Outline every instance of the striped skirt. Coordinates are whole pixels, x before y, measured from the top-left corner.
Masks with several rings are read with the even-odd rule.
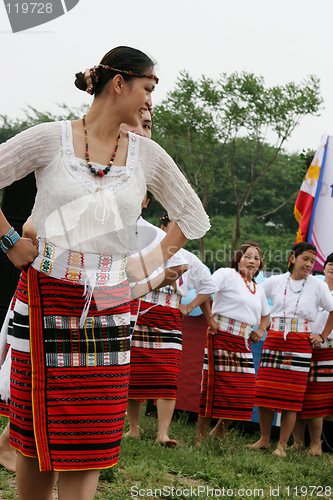
[[[207,331],[207,339],[203,371],[202,387],[199,406],[199,416],[207,418],[218,418],[235,420],[251,420],[255,393],[255,370],[251,351],[247,349],[243,336],[231,334],[224,331],[218,330],[217,334],[213,335]]]
[[[133,315],[139,314],[131,340],[131,353],[129,398],[134,399],[151,398],[176,399],[177,387],[181,361],[182,342],[181,327],[181,314],[179,310],[142,301],[131,301],[131,310]]]
[[[332,340],[329,339],[330,347],[326,348],[315,348],[313,351],[304,399],[302,411],[298,414],[298,418],[309,418],[333,416],[333,349]]]
[[[312,354],[312,347],[309,338],[309,332],[289,332],[285,341],[284,338],[284,332],[269,330],[263,346],[262,354],[256,380],[256,390],[255,405],[269,408],[272,410],[282,410],[301,411],[303,403]]]
[[[48,276],[30,268],[27,274],[23,273],[19,282],[13,322],[10,415],[10,443],[25,456],[38,458],[40,471],[54,471],[100,469],[114,466],[118,461],[126,408],[129,377],[129,350],[130,346],[129,323],[129,293],[128,281],[113,287],[95,288],[84,327],[79,328],[79,322],[85,303],[83,286],[75,285]]]

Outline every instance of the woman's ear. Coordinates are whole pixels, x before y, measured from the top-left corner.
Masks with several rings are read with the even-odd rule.
[[[117,74],[111,81],[114,91],[119,95],[121,94],[124,86],[124,81],[123,77],[119,74]]]

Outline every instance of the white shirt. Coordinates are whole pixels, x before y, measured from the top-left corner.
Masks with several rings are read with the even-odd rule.
[[[212,276],[214,282],[217,290],[214,294],[212,310],[212,314],[217,314],[231,318],[248,324],[254,326],[259,324],[262,316],[269,315],[270,309],[264,291],[260,284],[256,284],[256,293],[252,294],[248,289],[241,275],[233,268],[220,268]],[[253,289],[253,282],[248,285]]]
[[[165,208],[187,238],[194,239],[202,237],[209,228],[209,220],[198,197],[169,155],[154,141],[129,133],[127,157],[125,166],[112,168],[108,175],[101,178],[90,173],[85,161],[75,157],[73,145],[71,122],[43,123],[21,133],[0,146],[0,189],[25,176],[34,171],[38,190],[32,214],[33,222],[39,237],[45,238],[57,246],[84,253],[111,254],[123,254],[136,248],[136,237],[135,233],[136,221],[140,214],[142,201],[148,188]],[[99,169],[104,167],[101,165],[92,164]]]
[[[142,256],[148,253],[159,245],[166,235],[164,231],[145,220],[141,215],[137,221],[136,233],[138,250],[139,250]],[[179,251],[164,263],[164,265],[157,269],[148,279],[151,279],[161,273],[165,269],[182,265],[187,264],[187,261],[184,255]],[[131,256],[138,256],[138,251],[131,252]],[[145,282],[146,280],[141,281]]]
[[[184,258],[189,267],[187,271],[177,280],[177,294],[187,297],[190,287],[195,289],[197,295],[200,294],[211,294],[215,292],[216,288],[211,275],[208,269],[201,261],[201,260],[192,253],[184,249],[180,249],[177,253],[180,257]]]
[[[312,322],[311,331],[315,334],[321,334],[324,329],[324,326],[325,328],[329,313],[323,309],[319,308],[317,315],[313,323]],[[333,331],[329,334],[328,338],[333,339]],[[330,292],[333,298],[333,291],[330,291]]]
[[[319,306],[329,312],[333,311],[333,298],[326,283],[318,279],[311,275],[308,276],[306,283],[301,293],[293,293],[300,291],[304,280],[296,280],[290,279],[290,286],[286,287],[288,278],[291,274],[288,272],[284,274],[276,276],[272,276],[262,283],[266,296],[272,300],[273,306],[271,312],[271,317],[280,317],[304,319],[311,321],[315,321]],[[285,315],[284,312],[284,295],[286,289],[285,306]],[[295,315],[295,309],[298,298],[299,300]]]

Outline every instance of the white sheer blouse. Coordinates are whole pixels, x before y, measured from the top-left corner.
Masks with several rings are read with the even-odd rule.
[[[0,146],[0,189],[35,171],[37,186],[37,194],[32,214],[34,225],[38,235],[63,248],[83,252],[103,254],[122,254],[136,248],[135,226],[141,210],[141,204],[147,189],[153,193],[156,198],[168,212],[170,219],[175,221],[188,239],[196,239],[202,237],[210,227],[209,220],[198,197],[171,158],[161,147],[151,140],[129,133],[129,139],[126,166],[112,168],[108,175],[101,178],[91,174],[85,161],[75,157],[73,146],[71,122],[67,121],[41,124],[19,134]],[[102,165],[94,165],[101,169]]]

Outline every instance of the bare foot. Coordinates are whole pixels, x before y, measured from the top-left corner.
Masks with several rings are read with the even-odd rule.
[[[261,438],[258,441],[253,444],[247,444],[246,447],[253,449],[269,449],[270,447],[270,442]]]
[[[177,446],[177,441],[175,440],[169,439],[168,436],[165,440],[165,438],[157,438],[155,442],[159,444],[168,448],[173,448]]]
[[[279,457],[286,457],[286,447],[283,443],[279,442],[276,449],[272,454]]]
[[[307,454],[309,455],[316,456],[321,456],[322,454],[322,450],[321,445],[311,445],[309,449]]]
[[[223,424],[220,423],[220,420],[215,427],[210,431],[210,436],[214,438],[218,438],[222,439],[224,438],[226,433],[226,429]]]
[[[15,472],[16,470],[16,450],[10,447],[8,450],[4,450],[2,446],[0,449],[0,464],[4,466],[8,471]]]
[[[123,433],[123,437],[127,438],[128,437],[134,438],[136,439],[140,439],[139,431],[136,433],[134,433],[134,432],[130,430],[128,431],[124,434]]]
[[[8,470],[12,472],[16,472],[16,460],[17,456],[16,454],[16,450],[10,446],[9,431],[9,422],[0,436],[0,464],[4,466]]]
[[[294,441],[294,442],[290,447],[289,449],[294,451],[297,452],[303,452],[305,449],[304,443],[302,442],[298,442]]]

